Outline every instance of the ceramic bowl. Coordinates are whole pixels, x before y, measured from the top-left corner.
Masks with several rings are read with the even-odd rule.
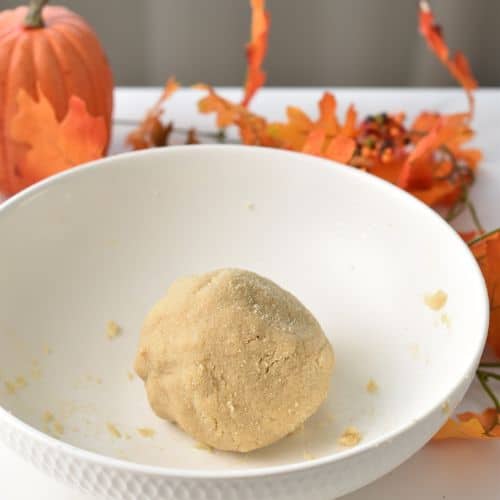
[[[98,161],[46,180],[5,202],[0,209],[0,260],[4,266],[0,283],[0,437],[5,443],[45,472],[85,491],[111,499],[129,500],[238,499],[324,499],[340,496],[387,473],[423,446],[446,420],[470,384],[484,344],[488,317],[488,304],[483,279],[473,257],[458,235],[434,212],[404,192],[368,174],[310,156],[269,149],[238,146],[181,146],[120,155]],[[131,373],[141,324],[149,308],[178,276],[199,273],[221,267],[247,268],[268,277],[292,292],[315,314],[336,349],[336,365],[328,400],[300,431],[264,449],[246,455],[205,450],[176,427],[153,416],[141,382]],[[339,445],[339,437],[348,426],[356,427],[362,440],[352,448]],[[438,311],[426,306],[424,297],[439,290],[447,294],[446,304]],[[119,324],[120,334],[109,339],[109,321]]]

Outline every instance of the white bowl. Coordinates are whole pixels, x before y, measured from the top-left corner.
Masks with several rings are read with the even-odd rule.
[[[365,173],[313,157],[275,150],[237,146],[183,146],[115,156],[57,176],[39,184],[6,202],[0,209],[0,260],[4,264],[0,286],[0,372],[6,386],[0,389],[0,437],[5,443],[46,472],[85,491],[121,500],[186,499],[325,499],[346,493],[384,475],[420,448],[437,430],[468,389],[483,347],[488,319],[487,294],[478,266],[456,233],[432,211],[402,191]],[[294,293],[314,312],[335,347],[337,362],[328,401],[306,424],[304,430],[262,450],[245,455],[201,450],[187,434],[152,415],[140,380],[129,380],[141,323],[149,307],[164,293],[174,277],[227,266],[248,268],[269,277]],[[363,435],[360,443],[351,449],[338,446],[338,436],[351,424]],[[435,312],[424,304],[424,295],[440,289],[449,294],[445,309]],[[107,321],[114,320],[124,329],[121,335],[110,341],[106,336]],[[152,428],[157,433],[151,438],[141,437],[137,428]],[[365,386],[371,378],[378,384],[379,392],[369,393]],[[116,426],[122,438],[114,436],[108,423]]]

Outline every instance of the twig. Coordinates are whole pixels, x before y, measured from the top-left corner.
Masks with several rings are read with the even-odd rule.
[[[472,219],[476,227],[479,232],[484,233],[484,229],[480,221],[476,211],[475,207],[472,202],[468,199],[465,201],[467,208],[468,208]]]
[[[486,239],[495,234],[500,233],[500,228],[497,228],[493,230],[482,234],[472,240],[468,243],[469,246],[473,246],[478,243]]]
[[[500,368],[500,362],[481,362],[479,365],[479,367],[492,368]]]
[[[228,139],[224,131],[221,135],[221,131],[216,132],[196,130],[198,136],[216,140],[220,142],[239,143],[239,141],[234,139]],[[140,123],[138,120],[128,119],[114,119],[113,122],[114,125],[125,126],[136,126]],[[184,133],[189,133],[192,128],[175,127],[173,132]]]
[[[479,369],[476,373],[476,374],[480,383],[485,391],[488,395],[494,404],[497,413],[500,412],[500,404],[496,396],[489,386],[487,380],[488,376],[483,372]]]

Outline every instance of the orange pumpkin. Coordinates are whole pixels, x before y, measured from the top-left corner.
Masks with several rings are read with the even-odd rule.
[[[33,98],[37,98],[37,86],[52,104],[58,120],[62,120],[67,112],[70,95],[76,95],[84,101],[90,114],[104,117],[109,141],[111,125],[113,81],[111,70],[101,45],[94,32],[80,16],[60,6],[45,6],[48,0],[32,0],[29,6],[0,12],[0,191],[6,194],[12,194],[27,186],[12,161],[14,146],[7,135],[7,127],[16,112],[16,99],[19,89],[24,88]]]

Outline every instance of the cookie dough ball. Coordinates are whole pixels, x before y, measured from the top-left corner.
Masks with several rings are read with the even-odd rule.
[[[315,318],[295,297],[271,281],[252,272],[236,269],[221,269],[198,276],[179,279],[169,289],[167,295],[154,306],[145,320],[135,365],[136,372],[144,381],[151,407],[158,416],[176,423],[197,440],[218,449],[245,452],[269,445],[293,431],[312,415],[326,398],[334,360],[332,348]]]

